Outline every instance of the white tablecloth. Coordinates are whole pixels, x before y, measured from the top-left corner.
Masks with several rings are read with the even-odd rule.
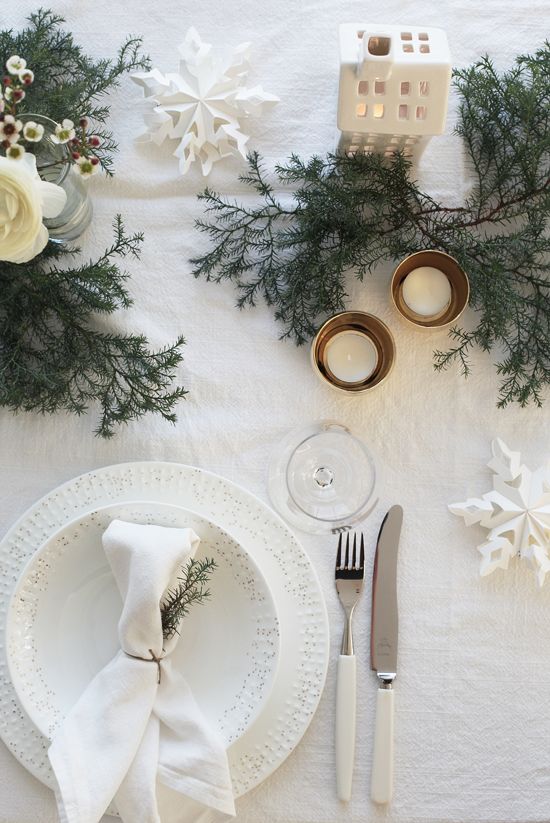
[[[455,369],[441,375],[432,371],[431,350],[446,346],[445,332],[418,333],[403,326],[388,304],[389,264],[363,284],[352,284],[350,305],[377,313],[393,328],[398,348],[396,368],[387,384],[360,400],[341,397],[319,383],[310,368],[307,349],[278,341],[279,330],[266,307],[238,314],[232,288],[193,280],[187,258],[205,248],[206,239],[194,230],[193,221],[202,211],[194,196],[205,185],[198,169],[181,179],[169,147],[157,150],[134,146],[133,137],[143,126],[136,105],[142,92],[127,79],[112,96],[114,129],[120,141],[115,180],[92,180],[96,219],[82,242],[87,255],[109,244],[112,215],[121,210],[129,228],[146,231],[142,260],[128,262],[135,307],[112,320],[118,327],[144,331],[156,345],[166,344],[182,331],[188,340],[180,376],[191,393],[181,404],[175,427],[152,417],[127,426],[109,443],[92,437],[93,417],[19,415],[0,411],[0,525],[4,531],[34,500],[64,480],[95,467],[131,459],[167,459],[193,464],[218,472],[266,498],[266,467],[271,449],[290,428],[325,416],[345,422],[373,448],[384,474],[381,504],[363,526],[371,549],[386,506],[399,501],[405,509],[399,583],[401,614],[399,676],[396,685],[396,792],[391,811],[378,810],[368,800],[376,682],[368,667],[369,591],[355,617],[356,645],[359,661],[358,747],[353,799],[347,807],[335,800],[333,730],[335,667],[343,619],[333,586],[334,539],[303,537],[323,583],[333,631],[331,664],[321,705],[300,746],[269,780],[238,802],[238,823],[345,823],[390,820],[402,823],[550,820],[550,584],[540,592],[525,566],[480,580],[476,547],[483,534],[448,514],[446,504],[489,489],[490,438],[500,436],[534,465],[548,452],[549,395],[545,409],[495,408],[498,380],[489,355],[475,355],[473,374],[466,382]],[[95,56],[113,54],[125,33],[142,34],[155,64],[167,71],[176,68],[176,48],[190,24],[209,42],[231,45],[253,41],[254,79],[283,101],[264,120],[251,123],[251,146],[260,149],[270,165],[292,152],[321,153],[334,148],[338,63],[337,25],[345,20],[432,24],[447,29],[456,66],[465,66],[487,49],[501,68],[511,63],[516,52],[536,49],[547,32],[550,15],[548,1],[450,0],[446,2],[387,0],[384,4],[337,0],[310,3],[205,0],[201,3],[149,0],[115,3],[110,0],[55,0],[53,10],[65,15],[76,38]],[[0,743],[0,823],[49,823],[57,819],[52,794],[27,774]],[[421,181],[437,197],[455,204],[467,186],[459,140],[449,134],[433,140],[421,163]],[[216,167],[209,182],[213,187],[236,195],[240,161],[231,158]],[[1,26],[21,27],[32,2],[4,3]]]

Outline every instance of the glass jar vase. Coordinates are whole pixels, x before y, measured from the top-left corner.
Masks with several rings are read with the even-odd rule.
[[[70,150],[67,144],[58,144],[51,139],[57,124],[49,118],[39,114],[25,113],[18,117],[23,123],[31,121],[44,126],[44,134],[41,140],[35,143],[25,143],[25,150],[33,152],[36,158],[37,170],[43,180],[56,184],[63,188],[67,196],[66,204],[62,212],[54,218],[44,219],[44,224],[48,230],[50,239],[55,242],[72,241],[81,235],[90,224],[93,212],[92,205],[85,183],[74,170]]]

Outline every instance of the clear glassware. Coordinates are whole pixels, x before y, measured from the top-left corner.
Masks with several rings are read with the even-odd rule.
[[[373,457],[363,442],[353,435],[344,425],[332,420],[320,420],[303,429],[292,431],[276,449],[268,471],[268,485],[271,501],[279,513],[293,526],[311,533],[333,533],[346,530],[367,516],[377,503],[377,473]]]
[[[69,147],[65,144],[59,144],[52,141],[51,135],[55,133],[56,122],[42,115],[27,113],[18,118],[24,122],[33,121],[44,126],[44,134],[40,142],[34,143],[25,143],[25,150],[35,153],[38,172],[43,180],[59,185],[65,190],[67,197],[66,206],[56,218],[44,219],[44,224],[48,230],[50,239],[57,242],[72,241],[81,235],[90,224],[92,217],[92,204],[85,183],[73,170]]]

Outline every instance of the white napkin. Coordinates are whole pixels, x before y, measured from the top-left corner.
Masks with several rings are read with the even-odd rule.
[[[179,637],[163,640],[160,607],[165,591],[174,584],[182,567],[197,548],[200,539],[192,530],[133,524],[114,520],[103,535],[103,546],[124,602],[118,630],[121,651],[92,681],[66,719],[53,741],[48,754],[58,782],[57,801],[61,823],[97,823],[113,799],[124,823],[186,823],[210,820],[235,814],[231,782],[224,744],[201,713],[186,682],[172,667],[170,655]],[[162,660],[159,667],[151,658],[151,650]]]

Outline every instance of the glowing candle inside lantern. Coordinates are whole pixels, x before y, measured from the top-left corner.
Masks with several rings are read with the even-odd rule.
[[[450,303],[452,294],[450,284],[446,275],[438,269],[431,266],[421,266],[411,271],[404,280],[402,286],[402,297],[407,306],[416,314],[427,317],[440,315]]]
[[[370,337],[359,332],[350,330],[338,333],[328,341],[325,352],[325,361],[332,374],[341,381],[349,383],[356,383],[366,380],[375,370],[378,360],[378,353],[376,347]]]

